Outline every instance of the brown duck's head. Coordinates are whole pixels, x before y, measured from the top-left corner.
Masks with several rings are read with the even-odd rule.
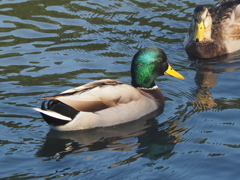
[[[193,17],[194,29],[193,41],[198,42],[200,42],[204,40],[204,38],[210,38],[211,34],[211,29],[212,21],[211,16],[207,8],[201,5],[196,7],[193,13]]]

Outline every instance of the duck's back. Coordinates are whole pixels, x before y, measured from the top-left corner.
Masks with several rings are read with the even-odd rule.
[[[55,126],[52,128],[59,130],[66,131],[70,130],[89,129],[97,127],[101,127],[110,126],[127,122],[138,119],[143,116],[152,112],[160,107],[164,104],[163,96],[159,88],[156,85],[152,88],[136,88],[132,86],[125,84],[119,84],[115,85],[109,85],[99,86],[89,90],[83,93],[70,96],[64,96],[57,99],[69,105],[73,105],[79,112],[73,120],[63,126]]]

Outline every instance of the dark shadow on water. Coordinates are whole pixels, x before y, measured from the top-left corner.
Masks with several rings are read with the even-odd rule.
[[[227,105],[237,105],[235,101],[229,102],[225,102],[221,99],[215,99],[212,94],[211,92],[213,87],[215,87],[219,85],[217,84],[218,74],[225,72],[233,72],[239,70],[240,70],[240,51],[237,51],[237,52],[206,60],[206,59],[202,60],[190,59],[189,60],[193,61],[190,66],[196,70],[195,81],[197,88],[191,93],[194,94],[196,101],[193,102],[193,106],[197,107],[198,109],[203,110],[215,108],[215,109],[220,110],[225,109],[226,104]]]
[[[36,153],[36,157],[46,157],[46,160],[57,159],[65,158],[64,157],[69,154],[77,154],[87,152],[97,151],[107,149],[108,152],[115,151],[125,151],[136,150],[138,155],[131,157],[126,157],[126,159],[118,163],[121,164],[114,164],[110,167],[115,167],[116,165],[125,164],[126,162],[135,161],[139,157],[145,157],[151,159],[156,159],[160,158],[167,159],[172,155],[172,151],[176,143],[180,141],[180,137],[177,132],[178,125],[175,120],[171,121],[169,120],[163,123],[159,124],[155,117],[159,115],[163,112],[163,109],[158,109],[158,110],[138,120],[123,124],[112,127],[100,128],[79,131],[69,132],[59,132],[51,129],[47,135],[45,143],[42,146]],[[126,140],[131,138],[136,138],[138,139],[130,142]]]

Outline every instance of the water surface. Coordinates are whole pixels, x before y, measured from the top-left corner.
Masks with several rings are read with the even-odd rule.
[[[208,6],[217,2],[212,0],[182,1],[173,0],[161,1],[135,1],[131,0],[99,1],[83,1],[57,0],[13,1],[8,0],[0,2],[0,78],[1,84],[0,93],[0,127],[1,131],[0,140],[0,178],[13,179],[112,179],[193,179],[238,179],[240,174],[239,170],[240,142],[239,134],[240,124],[239,120],[240,112],[239,85],[240,52],[235,53],[207,61],[189,59],[184,50],[182,44],[186,32],[190,23],[193,9],[199,4]],[[165,51],[172,66],[185,77],[184,82],[168,76],[159,77],[156,82],[161,89],[165,97],[165,108],[150,116],[125,124],[112,127],[73,132],[58,132],[51,130],[38,113],[31,109],[41,105],[40,97],[52,95],[97,79],[110,78],[131,84],[130,69],[132,57],[139,49],[148,46],[158,46]]]

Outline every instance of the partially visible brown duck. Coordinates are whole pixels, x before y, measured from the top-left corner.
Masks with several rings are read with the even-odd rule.
[[[202,6],[197,6],[193,13],[193,17],[192,22],[189,29],[184,41],[184,47],[187,53],[190,57],[197,58],[211,58],[229,53],[240,50],[240,0],[231,1],[227,0],[221,0],[215,5],[209,8]]]

